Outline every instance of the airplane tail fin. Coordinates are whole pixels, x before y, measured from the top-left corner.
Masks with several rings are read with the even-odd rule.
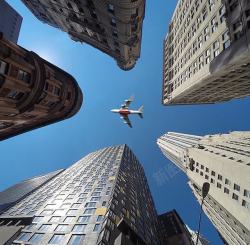
[[[143,118],[143,112],[144,106],[142,106],[138,109],[139,113],[138,115],[142,118]]]

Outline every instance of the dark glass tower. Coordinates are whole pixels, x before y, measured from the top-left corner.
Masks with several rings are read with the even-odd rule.
[[[157,226],[157,215],[147,182],[143,169],[133,152],[125,145],[110,147],[91,153],[41,186],[31,193],[24,197],[1,214],[0,219],[0,244],[58,244],[62,245],[71,244],[86,244],[90,245],[95,244],[108,245],[159,244]]]

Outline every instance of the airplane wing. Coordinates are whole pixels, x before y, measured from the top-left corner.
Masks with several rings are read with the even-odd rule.
[[[126,115],[127,116],[123,116],[124,123],[127,124],[131,129],[132,127],[132,125],[128,116]]]
[[[122,109],[128,109],[131,103],[134,99],[134,96],[131,96],[129,99],[125,100],[123,106],[122,104]]]

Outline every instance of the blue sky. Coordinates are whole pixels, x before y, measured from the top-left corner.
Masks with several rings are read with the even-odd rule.
[[[126,72],[120,70],[113,59],[88,45],[74,42],[64,33],[40,22],[30,13],[20,1],[14,0],[7,0],[24,18],[19,40],[19,45],[36,52],[43,57],[73,75],[79,83],[84,95],[83,105],[79,113],[70,119],[0,142],[1,165],[0,180],[0,191],[24,179],[58,169],[67,167],[88,153],[103,147],[127,143],[137,156],[144,167],[158,212],[162,213],[175,208],[187,224],[193,229],[197,229],[199,210],[198,204],[187,184],[187,178],[181,173],[176,171],[173,166],[162,154],[156,144],[156,139],[167,131],[174,131],[199,135],[211,134],[236,130],[249,130],[249,111],[250,99],[241,99],[214,105],[179,106],[165,107],[161,105],[162,71],[162,55],[163,40],[167,31],[167,27],[177,1],[168,0],[147,1],[146,16],[144,23],[141,57],[133,70]],[[144,103],[145,109],[145,116],[143,120],[136,116],[131,118],[133,129],[124,124],[118,116],[110,112],[110,109],[118,107],[127,98],[132,94],[135,95],[135,101],[131,107],[136,109]],[[222,244],[213,226],[204,215],[201,230],[202,234],[215,245]],[[167,178],[160,180],[164,183],[158,183],[155,177],[158,173],[168,171]]]

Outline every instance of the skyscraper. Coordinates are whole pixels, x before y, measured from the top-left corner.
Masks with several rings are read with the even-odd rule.
[[[206,1],[198,0],[194,1],[186,0],[179,0],[171,21],[169,25],[169,31],[164,41],[164,58],[162,103],[165,105],[188,104],[214,103],[225,101],[250,95],[250,76],[249,72],[250,62],[250,55],[249,50],[250,38],[250,5],[248,0],[217,0],[219,1],[211,0]]]
[[[210,190],[204,202],[204,211],[215,226],[222,237],[230,245],[236,245],[234,244],[246,245],[250,243],[250,179],[250,132],[232,132],[228,134],[209,135],[202,137],[192,135],[169,132],[158,139],[157,143],[165,156],[170,159],[173,163],[186,173],[189,179],[189,185],[200,204],[202,199],[201,189],[204,182],[210,182]]]
[[[64,170],[59,170],[48,174],[34,177],[30,179],[25,180],[9,188],[2,192],[0,192],[0,213],[12,206],[34,191],[53,178],[58,174],[62,172]]]
[[[5,38],[12,42],[17,43],[21,26],[22,22],[22,18],[5,0],[1,0],[0,3],[0,32],[2,32]]]
[[[42,126],[57,122],[64,119],[69,118],[78,112],[82,103],[82,93],[75,79],[69,74],[54,65],[43,59],[33,52],[27,50],[15,44],[4,38],[0,32],[0,141]]]
[[[162,214],[158,216],[159,224],[159,230],[161,233],[162,240],[162,244],[167,244],[165,245],[174,244],[189,245],[193,245],[192,240],[191,234],[189,232],[186,226],[180,217],[176,210],[174,210],[169,212]],[[168,241],[168,243],[165,242]]]
[[[62,245],[69,244],[94,244],[109,245],[159,244],[157,226],[157,215],[144,172],[142,167],[133,153],[126,145],[110,147],[91,153],[67,169],[61,172],[31,193],[27,195],[5,211],[0,216],[0,244],[18,244],[27,242],[33,244],[58,244]]]
[[[69,34],[72,40],[87,43],[107,54],[115,59],[119,67],[124,70],[129,70],[133,68],[140,54],[142,35],[142,28],[145,10],[145,0],[122,0],[118,1],[114,0],[107,1],[93,0],[61,1],[55,1],[45,0],[41,1],[35,0],[31,1],[27,0],[22,0],[24,4],[28,7],[37,18],[43,22],[60,29]]]

